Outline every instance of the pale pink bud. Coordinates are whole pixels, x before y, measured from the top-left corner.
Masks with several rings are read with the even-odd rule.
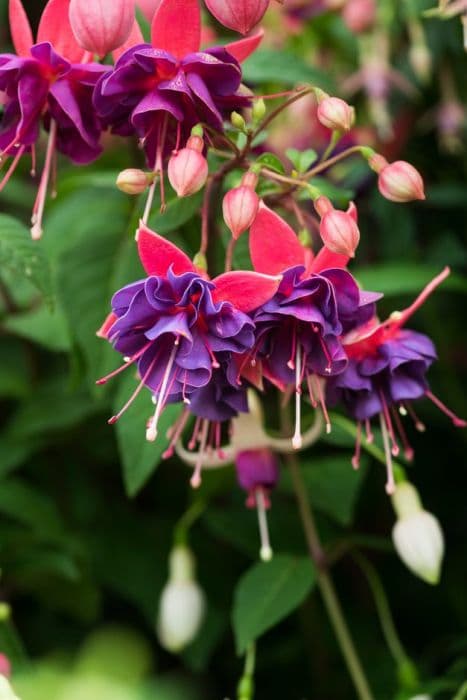
[[[148,22],[151,22],[155,12],[161,0],[136,0],[136,3],[139,8]]]
[[[331,252],[344,255],[351,257],[355,257],[355,251],[358,246],[360,238],[360,233],[355,218],[354,210],[351,208],[346,212],[334,209],[330,201],[325,196],[319,196],[314,205],[316,210],[321,217],[320,228],[320,234],[324,244]]]
[[[126,169],[120,172],[117,178],[116,183],[118,189],[127,194],[136,195],[143,193],[151,182],[153,178],[151,174],[139,169],[129,168],[131,169]]]
[[[189,196],[199,191],[205,185],[208,175],[208,165],[207,160],[197,148],[189,147],[187,143],[187,147],[180,150],[172,155],[168,164],[168,173],[169,181],[179,197]],[[200,137],[191,137],[188,143],[193,139],[197,139]]]
[[[87,50],[101,57],[122,46],[128,38],[135,21],[135,4],[133,0],[77,0],[71,0],[69,10],[69,17],[73,32],[80,45]]]
[[[336,97],[325,96],[319,103],[317,111],[317,116],[320,123],[329,129],[346,132],[351,129],[355,119],[354,109],[343,100]]]
[[[243,34],[247,34],[261,19],[265,13],[269,4],[269,0],[206,0],[206,4],[209,10],[220,23],[227,27]]]
[[[233,239],[238,239],[242,233],[249,229],[256,217],[258,211],[260,200],[255,190],[258,180],[257,174],[251,173],[246,173],[243,177],[240,186],[229,191],[225,196],[223,202],[223,211],[224,221],[232,233]]]
[[[375,0],[348,0],[346,1],[342,10],[342,18],[349,30],[357,34],[365,31],[372,27],[376,18],[376,4]]]
[[[378,186],[381,193],[386,199],[399,203],[403,203],[415,200],[425,200],[424,185],[423,180],[420,174],[410,163],[403,161],[396,161],[390,164],[381,156],[377,155],[369,159],[370,167],[378,173]]]

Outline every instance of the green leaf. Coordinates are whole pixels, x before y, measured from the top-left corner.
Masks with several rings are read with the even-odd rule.
[[[308,149],[304,151],[300,151],[294,148],[290,148],[286,150],[286,154],[298,172],[303,173],[307,171],[311,166],[318,158],[317,152],[312,149]]]
[[[321,194],[327,196],[333,203],[336,207],[341,208],[347,207],[351,199],[355,196],[355,192],[353,190],[339,186],[322,177],[315,177],[309,180],[311,185],[317,188]],[[306,190],[305,189],[299,198],[309,199],[309,195]]]
[[[71,345],[68,327],[65,316],[61,310],[55,305],[53,311],[44,305],[36,309],[23,313],[10,316],[2,323],[2,327],[14,334],[32,341],[54,352],[65,352],[71,350]]]
[[[312,589],[315,583],[315,573],[311,561],[307,558],[297,558],[284,555],[277,555],[268,563],[258,563],[248,571],[240,580],[236,589],[233,612],[233,623],[238,654],[244,653],[248,647],[252,643],[261,635],[282,620],[301,604]]]
[[[393,296],[401,294],[418,294],[428,282],[441,272],[441,266],[433,267],[427,265],[397,263],[384,265],[373,265],[367,268],[358,268],[352,272],[366,289],[376,289],[388,296]],[[467,280],[460,275],[453,273],[444,281],[439,290],[452,291],[462,293],[467,293]]]
[[[149,227],[156,231],[161,235],[165,235],[174,231],[191,219],[200,209],[203,195],[201,192],[189,197],[175,198],[169,201],[163,213],[160,212],[157,201],[153,205],[152,212],[148,223]]]
[[[311,83],[331,92],[333,91],[333,82],[329,79],[329,75],[313,67],[303,60],[300,55],[288,51],[271,49],[267,48],[256,51],[242,65],[243,78],[246,82],[259,83],[272,82],[287,86],[294,86],[301,83]]]
[[[35,532],[45,534],[62,532],[63,525],[54,502],[46,496],[18,479],[2,480],[0,492],[0,512],[14,519],[23,524],[34,528]]]
[[[273,153],[268,152],[262,154],[257,160],[256,162],[267,167],[269,169],[280,174],[285,174],[285,169],[283,164],[279,158]]]
[[[183,408],[179,405],[168,405],[164,410],[159,422],[159,436],[154,444],[145,440],[145,428],[147,420],[154,411],[150,393],[147,389],[143,389],[116,425],[117,439],[122,464],[126,490],[129,496],[135,496],[141,489],[156,469],[169,442],[166,436],[167,430],[176,420]],[[114,405],[114,413],[118,412],[136,389],[137,381],[132,370],[128,369],[121,381]]]
[[[49,264],[43,248],[43,241],[33,241],[28,228],[12,217],[4,214],[0,214],[0,268],[5,268],[25,277],[41,292],[48,304],[52,306],[53,292],[52,282]]]

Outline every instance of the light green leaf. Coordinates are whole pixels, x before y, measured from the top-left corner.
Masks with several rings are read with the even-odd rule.
[[[145,436],[146,421],[154,411],[150,393],[147,389],[143,389],[116,425],[117,439],[122,464],[126,490],[129,496],[135,496],[145,484],[157,467],[168,444],[166,434],[168,429],[176,420],[183,408],[179,405],[168,405],[163,412],[159,422],[159,435],[155,443],[146,441]],[[126,402],[134,391],[137,385],[137,381],[132,370],[128,369],[119,386],[114,405],[114,413],[118,412]]]
[[[369,268],[358,268],[352,272],[365,289],[375,289],[383,293],[387,296],[394,296],[400,294],[418,294],[428,282],[441,272],[441,266],[435,267],[413,263],[409,264],[397,263],[382,265],[373,265]],[[467,293],[467,279],[453,272],[440,286],[439,291],[445,290],[463,293]]]
[[[293,164],[297,171],[301,173],[306,172],[311,166],[318,158],[317,152],[312,149],[308,149],[304,151],[300,151],[294,148],[290,148],[285,151],[287,156]]]
[[[246,82],[259,83],[269,82],[276,83],[286,86],[292,86],[302,83],[311,83],[329,91],[333,92],[333,84],[328,75],[305,62],[299,55],[288,51],[277,51],[273,49],[260,49],[250,56],[242,65],[243,77]]]
[[[52,282],[48,260],[45,254],[42,241],[33,241],[27,227],[12,217],[4,214],[0,214],[0,268],[5,268],[25,277],[42,293],[47,303],[52,304],[53,292]]]
[[[169,201],[163,213],[160,213],[157,201],[154,204],[148,224],[151,228],[161,235],[165,235],[176,230],[188,221],[200,210],[203,194],[201,192],[189,197],[178,198],[174,198]]]
[[[285,169],[283,164],[279,158],[273,153],[267,152],[258,157],[256,162],[266,167],[271,170],[280,174],[285,174]]]
[[[240,580],[236,589],[233,612],[233,624],[235,633],[237,652],[241,654],[260,636],[283,619],[302,603],[315,584],[315,573],[311,561],[307,558],[299,558],[282,555],[277,555],[270,563],[258,563],[248,571]]]
[[[71,346],[68,327],[63,312],[55,305],[53,311],[44,305],[36,309],[7,317],[2,324],[3,328],[14,334],[37,343],[54,352],[65,352],[70,350]]]

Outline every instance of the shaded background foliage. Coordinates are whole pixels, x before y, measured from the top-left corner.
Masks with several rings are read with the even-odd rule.
[[[128,393],[129,376],[109,387],[95,387],[95,379],[116,366],[112,350],[95,336],[115,289],[142,275],[132,240],[140,204],[114,189],[115,173],[142,157],[130,144],[119,142],[94,165],[80,170],[61,162],[57,199],[48,205],[43,242],[30,243],[26,226],[33,189],[23,164],[23,178],[15,177],[0,198],[0,527],[1,597],[12,606],[14,622],[0,623],[0,644],[21,671],[42,659],[35,685],[23,679],[23,700],[40,698],[38,687],[58,688],[60,673],[49,668],[75,668],[78,699],[80,671],[94,666],[111,679],[122,674],[134,687],[145,678],[147,695],[162,700],[233,697],[242,662],[236,655],[230,612],[238,581],[257,559],[255,515],[245,509],[232,472],[206,476],[202,494],[208,506],[191,534],[198,561],[198,574],[209,600],[209,614],[201,635],[180,659],[166,654],[156,643],[154,624],[158,599],[167,574],[167,558],[176,522],[192,501],[186,468],[175,460],[159,465],[158,447],[144,443],[141,427],[148,411],[147,396],[141,396],[115,430],[105,422]],[[358,479],[349,467],[352,441],[339,429],[303,456],[305,477],[325,543],[358,542],[381,574],[404,643],[426,681],[438,679],[432,687],[435,698],[450,698],[467,676],[467,599],[465,595],[466,490],[465,435],[424,402],[418,410],[429,427],[425,435],[411,434],[417,457],[408,474],[421,491],[427,508],[437,514],[447,534],[447,555],[441,584],[434,590],[410,575],[393,553],[388,537],[395,517],[383,490],[382,466],[369,456]],[[427,203],[402,207],[385,201],[376,193],[373,180],[358,185],[363,245],[355,271],[367,287],[385,291],[384,311],[403,307],[430,276],[448,263],[456,274],[415,317],[413,326],[435,338],[441,360],[431,372],[433,389],[464,417],[467,413],[464,385],[466,371],[465,282],[467,201],[465,190],[467,163],[465,150],[453,156],[440,150],[433,132],[420,127],[424,115],[439,101],[439,84],[435,76],[414,101],[396,97],[392,106],[397,128],[396,155],[415,164],[427,181]],[[301,597],[301,604],[259,643],[256,698],[350,698],[349,680],[317,593]],[[246,63],[245,79],[264,93],[307,80],[333,90],[335,76],[316,67],[310,59],[319,46],[332,47],[336,75],[356,58],[355,42],[337,16],[324,15],[309,23],[304,35],[292,38],[283,52],[265,47]],[[378,700],[396,697],[398,686],[394,665],[383,642],[369,586],[351,555],[342,557],[334,568],[337,587]],[[270,517],[274,549],[283,556],[304,557],[305,545],[288,480],[285,474]],[[171,202],[164,217],[154,212],[150,225],[194,254],[199,234],[199,197]],[[467,64],[457,23],[426,22],[436,67],[448,60],[465,100]],[[398,66],[410,75],[405,56],[403,25],[395,22],[393,39]],[[0,44],[7,48],[6,1],[0,2]],[[89,697],[107,697],[104,680],[87,691]],[[43,3],[24,2],[36,20]],[[356,100],[359,117],[365,119],[365,107]],[[117,624],[127,631],[107,629]],[[352,172],[346,184],[352,189]]]

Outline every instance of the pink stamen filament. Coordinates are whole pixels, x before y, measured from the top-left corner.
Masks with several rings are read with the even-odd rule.
[[[255,497],[257,509],[258,521],[261,545],[260,552],[260,557],[262,561],[266,562],[271,560],[273,556],[273,551],[271,547],[267,517],[266,503],[263,489],[259,487],[255,489]]]
[[[319,327],[319,326],[313,324],[313,331],[318,334],[319,342],[324,355],[328,364],[324,371],[329,374],[330,374],[332,370],[332,359]]]
[[[427,398],[431,400],[434,404],[440,410],[452,420],[453,424],[457,427],[467,427],[467,421],[462,419],[453,412],[439,399],[430,391],[426,391]]]
[[[365,421],[366,441],[368,444],[372,444],[374,440],[374,436],[372,431],[371,428],[371,424],[369,419],[366,419]]]
[[[301,396],[302,392],[301,388],[302,366],[301,367],[302,359],[302,353],[300,344],[298,344],[296,352],[295,365],[296,372],[295,395],[295,432],[292,441],[293,448],[299,450],[302,446],[301,423]]]
[[[200,443],[200,447],[194,473],[190,481],[191,486],[196,489],[200,487],[202,482],[201,474],[206,448],[209,426],[209,420],[204,419],[202,427]]]
[[[57,126],[56,122],[52,119],[50,123],[50,129],[44,166],[35,203],[33,209],[31,220],[32,225],[31,230],[31,235],[34,240],[40,239],[42,235],[42,222],[49,181],[52,167],[53,157],[56,142]]]
[[[116,415],[112,416],[108,421],[109,425],[115,424],[126,411],[133,402],[137,397],[141,391],[146,382],[149,375],[153,368],[156,361],[156,356],[149,366],[146,372],[142,378],[140,382],[133,393],[128,400]]]
[[[30,173],[31,177],[35,177],[36,173],[36,148],[34,143],[31,147],[31,168]]]
[[[296,348],[297,342],[297,336],[296,327],[294,326],[293,330],[292,339],[292,343],[291,356],[288,362],[287,363],[288,368],[294,371],[295,367]]]
[[[394,494],[395,488],[395,483],[394,479],[391,451],[390,446],[389,437],[386,424],[384,417],[382,413],[379,414],[385,454],[387,474],[386,491],[388,495]]]
[[[125,370],[129,367],[134,364],[135,361],[139,359],[150,346],[152,343],[150,342],[132,356],[122,365],[104,377],[96,381],[96,385],[102,385]]]
[[[399,435],[402,442],[405,456],[408,461],[412,461],[414,456],[414,451],[409,442],[407,437],[406,432],[397,410],[395,407],[392,407],[392,412],[397,431]]]
[[[356,470],[358,470],[360,466],[361,444],[361,439],[362,425],[361,421],[357,421],[357,431],[355,447],[355,451],[351,461],[352,467]]]
[[[151,442],[155,441],[157,434],[158,422],[165,402],[167,389],[170,377],[178,349],[179,343],[179,338],[177,337],[174,343],[164,375],[158,397],[154,415],[150,422],[146,432],[146,439]]]
[[[318,397],[321,408],[326,425],[326,433],[329,434],[331,433],[332,427],[329,415],[327,409],[323,392],[320,380],[316,375],[313,375],[316,393]]]
[[[420,432],[425,432],[426,428],[425,424],[419,419],[415,411],[410,403],[406,403],[404,406],[406,410],[412,419],[415,425],[416,430]]]
[[[397,457],[400,451],[399,447],[396,440],[392,423],[391,418],[386,400],[382,391],[380,391],[380,399],[382,404],[384,416],[389,436],[392,444],[391,451],[393,456]]]
[[[202,419],[198,417],[195,422],[195,424],[192,435],[188,444],[189,451],[190,450],[194,450],[199,439],[199,435],[202,421]]]
[[[5,175],[0,183],[0,192],[2,191],[15,171],[20,159],[23,154],[25,150],[25,146],[20,147],[11,164]]]
[[[445,267],[442,272],[433,279],[422,291],[412,304],[398,315],[397,320],[398,325],[402,326],[424,303],[427,299],[436,289],[450,274],[450,267]]]
[[[172,428],[168,430],[167,436],[170,440],[169,445],[162,455],[163,459],[167,459],[173,456],[175,448],[175,446],[179,439],[189,419],[190,414],[188,409],[184,409],[179,419]]]
[[[315,397],[313,390],[312,383],[312,375],[308,372],[306,377],[307,383],[307,385],[309,394],[310,402],[313,408],[317,408],[318,404],[318,402]]]

